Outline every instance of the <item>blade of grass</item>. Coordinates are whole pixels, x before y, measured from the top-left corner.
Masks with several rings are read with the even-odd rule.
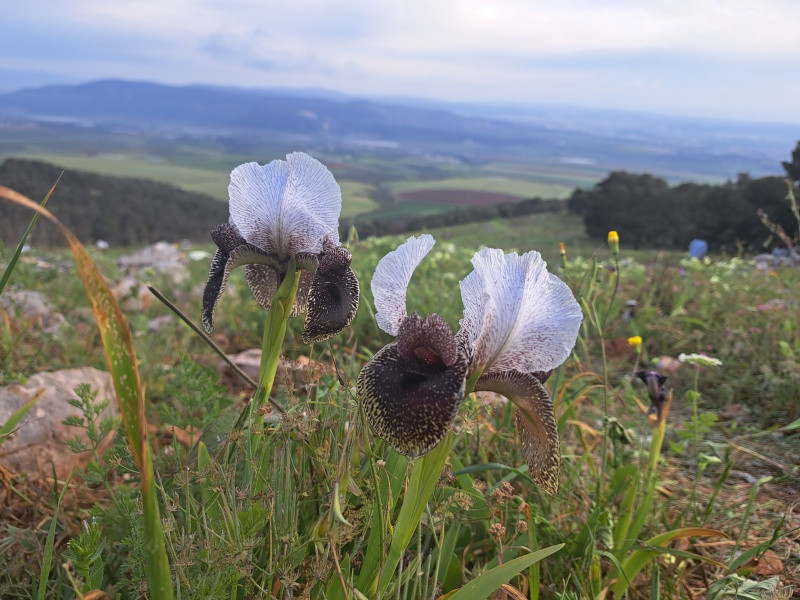
[[[563,548],[564,544],[558,544],[511,560],[486,572],[457,590],[444,596],[439,600],[482,600],[487,598],[512,578],[526,569]]]
[[[401,486],[405,478],[406,468],[408,461],[405,457],[394,451],[389,451],[379,477],[373,458],[369,460],[369,466],[377,492],[373,506],[370,527],[370,533],[364,560],[356,585],[358,589],[374,593],[384,556],[387,524],[391,516],[393,507],[400,494]]]
[[[613,586],[614,598],[622,598],[636,575],[661,552],[657,549],[676,539],[697,536],[711,536],[727,538],[725,533],[718,530],[703,528],[684,528],[666,532],[658,535],[645,542],[646,549],[633,551],[623,563],[621,575]]]
[[[6,437],[11,434],[16,426],[44,393],[46,389],[42,389],[34,395],[34,397],[13,413],[5,423],[0,426],[0,446],[5,438]]]
[[[20,257],[27,240],[38,220],[39,214],[37,211],[32,218],[23,236],[9,262],[3,275],[0,279],[0,293],[1,295],[13,272]],[[40,206],[44,208],[46,205],[61,177],[61,174],[56,182],[45,196]]]
[[[66,239],[73,254],[86,294],[89,299],[100,334],[107,365],[113,381],[117,399],[134,460],[141,475],[141,488],[147,545],[148,571],[151,597],[167,600],[173,599],[173,592],[169,564],[166,552],[154,480],[153,464],[147,437],[147,425],[145,416],[144,397],[135,356],[131,331],[121,310],[107,283],[82,244],[54,215],[25,196],[4,186],[0,186],[0,196],[37,212],[57,226]]]
[[[446,460],[455,438],[451,430],[441,443],[422,458],[414,461],[407,489],[404,495],[404,500],[398,516],[386,561],[382,568],[378,581],[378,590],[382,596],[391,581],[401,557],[411,540],[443,469]]]
[[[57,518],[74,471],[70,471],[60,493],[50,525],[44,549],[41,570],[38,587],[37,596],[37,600],[44,600],[52,562],[57,524]]]

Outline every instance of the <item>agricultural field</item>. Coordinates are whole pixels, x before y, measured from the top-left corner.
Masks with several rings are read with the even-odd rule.
[[[291,319],[281,353],[288,361],[276,379],[273,401],[287,413],[265,407],[251,429],[234,425],[253,390],[223,364],[212,348],[140,284],[151,283],[197,323],[212,245],[180,247],[182,271],[123,273],[118,259],[136,249],[88,252],[119,298],[141,375],[155,479],[143,475],[119,419],[107,425],[117,432],[112,447],[76,470],[69,480],[47,473],[0,471],[0,598],[77,597],[101,591],[117,598],[152,597],[146,552],[155,522],[163,538],[172,584],[184,598],[266,597],[353,598],[357,589],[368,598],[485,598],[504,582],[509,597],[569,600],[580,598],[790,598],[800,594],[800,405],[796,391],[800,388],[800,271],[790,268],[759,269],[748,257],[715,256],[692,262],[680,253],[629,251],[623,238],[619,256],[587,239],[578,217],[547,214],[432,230],[437,243],[416,270],[407,294],[408,310],[440,314],[455,332],[463,311],[458,282],[470,272],[473,252],[486,245],[520,253],[537,249],[580,301],[584,319],[573,352],[544,385],[552,399],[561,445],[560,489],[550,497],[531,479],[520,448],[511,403],[495,396],[469,396],[460,408],[454,434],[423,459],[408,461],[372,434],[356,396],[355,381],[364,364],[393,338],[378,328],[370,283],[379,260],[409,236],[352,241],[353,269],[361,284],[360,308],[351,326],[325,343],[302,344],[302,319]],[[31,250],[17,263],[0,300],[24,290],[41,292],[66,323],[54,332],[13,304],[1,304],[0,386],[22,383],[42,371],[89,366],[106,369],[102,343],[75,263],[67,250]],[[218,308],[213,340],[227,355],[262,347],[266,318],[237,268]],[[670,403],[648,417],[651,394],[633,373],[658,368],[667,378],[663,389]],[[80,426],[102,429],[90,395],[82,391]],[[160,519],[146,522],[141,483],[154,486]],[[0,274],[12,263],[13,247],[0,255]],[[117,286],[127,275],[139,283],[125,291]],[[355,197],[366,188],[344,184]]]
[[[343,199],[342,218],[407,218],[443,212],[462,206],[482,206],[537,197],[548,198],[566,198],[576,186],[590,186],[599,179],[600,175],[582,165],[550,165],[515,163],[490,163],[472,166],[451,162],[439,162],[417,158],[380,159],[361,157],[344,160],[333,157],[329,163],[341,186]],[[95,150],[87,147],[80,151],[63,152],[21,151],[0,153],[0,160],[10,156],[40,160],[66,168],[122,177],[144,178],[174,185],[185,190],[208,195],[220,200],[227,200],[228,175],[233,167],[249,160],[266,160],[261,154],[232,154],[218,149],[176,144],[167,144],[146,149]]]
[[[524,199],[535,197],[550,198],[566,198],[576,186],[560,184],[544,183],[527,179],[498,175],[484,175],[477,177],[467,177],[449,178],[433,181],[401,181],[389,183],[388,187],[395,196],[402,197],[410,193],[426,190],[459,190],[497,194]]]

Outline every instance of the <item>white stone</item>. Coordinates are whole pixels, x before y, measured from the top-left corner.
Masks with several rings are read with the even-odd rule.
[[[6,423],[10,416],[42,390],[43,394],[16,427],[14,433],[3,441],[0,447],[0,465],[13,474],[32,473],[51,474],[54,466],[57,476],[61,479],[66,478],[72,468],[89,460],[91,453],[74,454],[65,444],[65,440],[77,437],[87,442],[84,429],[62,425],[63,420],[72,415],[81,415],[81,411],[68,403],[68,399],[78,399],[73,390],[78,384],[86,383],[98,392],[96,400],[111,399],[110,405],[101,418],[118,415],[118,407],[110,374],[91,367],[39,373],[32,377],[24,384],[14,384],[0,388],[0,423]],[[110,438],[104,441],[102,451],[112,442]]]

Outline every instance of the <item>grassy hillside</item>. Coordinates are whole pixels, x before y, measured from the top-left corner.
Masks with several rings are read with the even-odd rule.
[[[732,599],[743,584],[779,591],[753,597],[788,598],[800,582],[797,499],[800,493],[797,394],[800,324],[796,294],[800,272],[788,268],[765,272],[742,259],[679,262],[678,253],[644,261],[622,241],[619,269],[601,268],[615,262],[605,245],[592,249],[576,217],[549,214],[433,230],[438,243],[415,270],[407,297],[408,310],[441,314],[455,330],[462,312],[459,282],[471,269],[472,252],[482,245],[543,252],[551,271],[566,279],[581,302],[585,317],[572,354],[547,382],[560,437],[561,473],[558,494],[546,497],[532,481],[522,454],[512,402],[469,396],[459,409],[455,439],[444,474],[430,472],[431,495],[421,495],[403,461],[372,433],[356,398],[353,382],[370,356],[394,338],[378,330],[370,284],[378,260],[408,236],[373,238],[351,245],[362,294],[357,318],[342,334],[312,346],[300,343],[301,319],[291,319],[282,354],[308,362],[301,379],[279,374],[275,398],[289,414],[268,413],[262,425],[229,430],[243,404],[243,385],[225,376],[214,352],[157,301],[125,309],[144,383],[158,490],[164,500],[157,525],[163,530],[173,581],[182,597],[231,598],[232,590],[258,597],[265,588],[276,597],[296,597],[301,585],[314,599],[347,597],[333,593],[370,575],[370,554],[387,563],[393,554],[381,548],[401,538],[404,510],[418,502],[420,515],[406,525],[409,542],[401,567],[385,574],[402,598],[437,598],[537,549],[560,545],[536,570],[511,577],[508,585],[522,596],[546,599],[590,598],[611,584],[623,588],[615,597],[646,598],[711,598],[716,588]],[[51,474],[3,472],[5,524],[0,527],[0,598],[31,598],[50,551],[53,564],[43,582],[44,598],[73,597],[72,588],[133,600],[149,589],[142,563],[146,547],[137,471],[121,430],[104,458],[78,470],[57,516]],[[107,364],[69,253],[34,249],[12,274],[13,287],[43,292],[67,322],[56,337],[9,308],[0,349],[0,386],[20,382],[45,369]],[[214,339],[229,353],[260,347],[265,313],[251,295],[238,268],[219,305]],[[660,358],[705,351],[722,364],[702,367],[678,363],[668,375],[671,411],[660,405],[661,420],[647,419],[648,390],[631,372],[660,365]],[[208,261],[191,262],[189,279],[176,286],[164,273],[153,281],[191,317],[198,317]],[[89,251],[112,282],[122,276],[114,262],[119,251]],[[639,557],[646,570],[622,580],[614,568]],[[652,541],[657,536],[686,538],[677,549]],[[571,258],[563,271],[557,254],[562,240]],[[757,570],[741,563],[751,555],[761,555]],[[210,455],[191,449],[201,434]],[[625,317],[628,299],[638,300],[636,315]],[[594,274],[590,254],[595,253],[601,266]],[[0,250],[0,272],[11,253]],[[634,349],[628,337],[641,336],[643,342]],[[55,534],[48,551],[48,528]]]
[[[60,182],[47,207],[58,217],[84,242],[91,243],[101,238],[116,246],[127,246],[164,240],[177,241],[182,239],[207,240],[211,225],[227,218],[228,210],[225,204],[205,195],[185,191],[173,186],[144,179],[114,177],[70,169],[62,174],[62,167],[36,161],[9,159],[0,166],[0,184],[15,190],[35,200],[41,200],[55,182]],[[7,243],[17,243],[30,220],[30,213],[3,201],[0,205],[0,238]],[[64,244],[61,236],[52,226],[37,227],[31,238],[31,244],[44,245]]]

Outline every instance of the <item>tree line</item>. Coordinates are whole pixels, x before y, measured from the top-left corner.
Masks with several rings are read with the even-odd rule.
[[[452,226],[485,221],[498,218],[513,218],[533,214],[549,212],[562,212],[566,207],[566,200],[550,200],[539,198],[534,198],[515,202],[504,202],[492,205],[463,207],[445,212],[404,218],[395,216],[382,218],[344,220],[340,222],[340,235],[345,237],[353,224],[361,238],[373,236],[396,235],[432,228]]]
[[[184,239],[201,242],[210,242],[210,231],[214,224],[228,218],[227,204],[205,195],[184,191],[173,186],[149,180],[108,176],[79,171],[64,171],[59,167],[35,160],[7,159],[0,167],[0,184],[13,189],[36,201],[41,201],[54,183],[59,182],[47,206],[84,244],[103,239],[116,247],[147,244],[162,240],[173,241]],[[0,199],[0,239],[6,245],[16,244],[33,216],[30,211]],[[40,220],[29,239],[33,246],[55,246],[64,244],[63,236],[52,226]]]
[[[616,230],[632,247],[685,248],[693,238],[704,238],[711,248],[733,250],[738,246],[754,252],[762,249],[771,234],[760,217],[760,211],[772,223],[781,227],[795,243],[799,238],[798,219],[787,196],[791,185],[797,198],[797,185],[800,178],[800,141],[789,160],[783,164],[787,176],[755,178],[741,173],[736,180],[717,185],[685,183],[670,187],[665,180],[649,174],[635,174],[622,171],[613,172],[589,190],[576,189],[567,202],[568,211],[582,216],[587,234],[593,238],[604,239],[610,230]],[[781,240],[774,235],[771,245],[781,245]]]

